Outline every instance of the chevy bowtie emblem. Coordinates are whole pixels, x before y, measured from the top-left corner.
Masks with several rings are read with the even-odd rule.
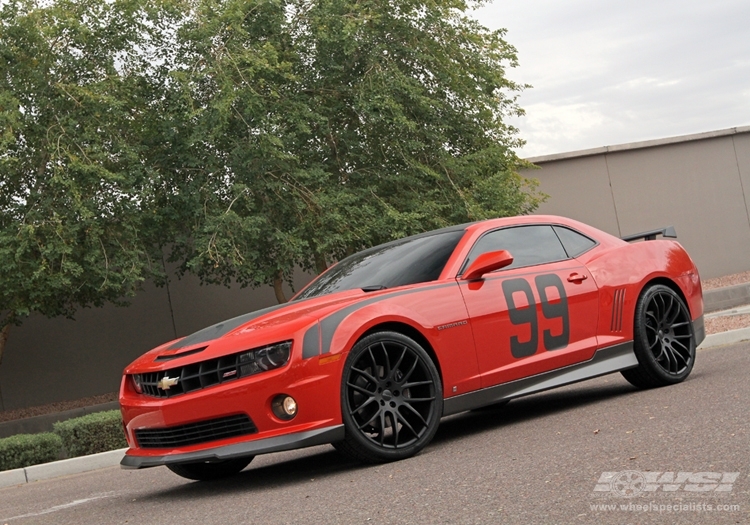
[[[177,385],[179,378],[169,378],[168,376],[164,376],[157,384],[157,387],[162,390],[169,390],[173,386]]]

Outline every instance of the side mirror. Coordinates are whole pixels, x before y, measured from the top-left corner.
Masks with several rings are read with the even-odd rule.
[[[514,261],[513,256],[506,250],[495,251],[483,253],[473,261],[461,277],[465,280],[475,280],[480,278],[485,274],[500,269],[509,265]]]

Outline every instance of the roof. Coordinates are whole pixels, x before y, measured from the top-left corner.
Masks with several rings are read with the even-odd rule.
[[[721,130],[650,140],[588,149],[533,157],[524,159],[534,164],[537,164],[579,157],[598,155],[615,152],[634,150],[680,143],[703,140],[740,134],[750,133],[750,126],[741,126]]]

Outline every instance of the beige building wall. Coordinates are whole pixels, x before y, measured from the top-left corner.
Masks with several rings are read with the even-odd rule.
[[[605,157],[601,155],[576,157],[542,162],[535,161],[540,169],[530,170],[523,173],[524,176],[537,178],[540,182],[540,191],[548,195],[548,200],[538,208],[537,213],[559,215],[569,217],[597,227],[609,233],[619,236],[618,218],[615,207]]]
[[[669,225],[675,226],[679,240],[695,260],[704,279],[750,270],[750,214],[747,209],[750,198],[750,127],[701,134],[529,159],[542,169],[526,171],[524,175],[539,178],[541,190],[549,195],[549,200],[539,208],[538,213],[550,213],[573,217],[593,225],[615,235],[622,236]]]
[[[572,217],[619,236],[674,224],[678,237],[696,261],[704,279],[750,269],[750,216],[747,203],[750,199],[750,126],[703,134],[533,158],[540,168],[524,174],[539,179],[541,189],[551,197],[537,211]],[[123,366],[154,346],[228,318],[277,303],[271,288],[249,289],[201,286],[195,277],[187,277],[164,288],[148,287],[126,308],[109,307],[81,310],[74,320],[31,317],[20,328],[12,327],[0,370],[0,411],[108,393],[118,390]],[[302,273],[294,278],[298,289],[311,278]]]

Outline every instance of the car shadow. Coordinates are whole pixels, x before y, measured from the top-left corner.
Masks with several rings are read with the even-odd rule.
[[[638,392],[636,388],[626,383],[610,385],[599,385],[571,390],[553,390],[512,400],[509,404],[495,407],[491,406],[450,416],[443,419],[432,443],[448,442],[465,436],[516,424],[548,415],[578,408]]]
[[[322,452],[300,457],[276,462],[253,468],[253,464],[236,476],[208,482],[193,482],[185,479],[183,484],[140,496],[137,501],[150,501],[157,503],[163,500],[176,501],[189,501],[215,496],[218,491],[223,494],[244,493],[251,491],[263,491],[268,489],[305,483],[309,483],[311,479],[322,479],[343,472],[365,468],[371,468],[371,466],[359,464],[348,459],[331,447],[318,447]],[[164,475],[177,476],[164,470]]]
[[[274,487],[306,483],[313,479],[321,479],[344,472],[366,470],[378,466],[364,465],[350,460],[333,449],[324,447],[316,447],[321,451],[300,457],[293,457],[258,466],[252,465],[237,476],[210,482],[191,482],[186,479],[184,484],[140,496],[138,501],[149,500],[156,502],[161,500],[180,501],[213,496],[218,492],[229,494],[236,492],[261,491]],[[437,444],[459,440],[472,435],[600,402],[637,392],[635,388],[625,383],[611,385],[594,385],[590,387],[550,391],[514,400],[508,405],[496,408],[489,407],[444,418],[432,443]],[[294,454],[289,452],[281,454]]]

